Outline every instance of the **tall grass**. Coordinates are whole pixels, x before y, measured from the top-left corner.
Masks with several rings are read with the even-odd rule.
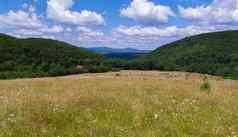
[[[0,81],[0,137],[229,137],[235,137],[238,133],[238,82],[229,80],[217,80],[209,77],[209,83],[212,84],[212,94],[209,96],[204,96],[198,88],[201,84],[202,79],[200,75],[193,74],[175,73],[144,72],[138,71],[125,71],[120,73],[120,78],[114,73],[97,74],[78,76],[74,76],[59,78],[32,79],[5,81]]]

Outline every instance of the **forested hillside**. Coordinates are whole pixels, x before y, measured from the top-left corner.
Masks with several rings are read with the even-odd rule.
[[[183,71],[194,72],[235,78],[238,77],[238,31],[227,31],[223,32],[218,32],[198,35],[186,38],[158,48],[150,53],[141,56],[131,60],[126,59],[107,59],[101,55],[88,51],[82,48],[75,47],[69,44],[63,42],[47,39],[38,39],[34,38],[26,39],[19,39],[1,34],[0,37],[0,79],[11,78],[31,77],[50,76],[54,76],[79,73],[88,72],[104,72],[112,69],[110,68],[131,69],[154,70]],[[80,69],[76,69],[78,65],[80,65]]]
[[[150,53],[135,60],[129,62],[126,66],[127,68],[138,69],[147,69],[170,70],[183,71],[204,73],[208,74],[225,76],[232,77],[238,77],[238,31],[227,31],[223,32],[219,32],[204,34],[199,35],[186,38],[172,43],[161,47]]]
[[[30,77],[53,76],[86,72],[96,72],[107,71],[108,67],[107,69],[102,62],[103,58],[102,56],[71,45],[66,43],[54,40],[46,39],[33,38],[25,39],[18,39],[4,34],[0,34],[0,79],[15,78]],[[76,68],[77,65],[80,65],[80,68]]]

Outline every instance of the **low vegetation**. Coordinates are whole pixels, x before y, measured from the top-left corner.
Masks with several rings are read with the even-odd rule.
[[[170,72],[134,71],[124,71],[120,72],[99,74],[86,74],[78,76],[72,76],[53,78],[33,79],[11,80],[0,81],[0,137],[234,137],[238,136],[238,81],[226,80],[221,78],[208,76],[207,79],[212,88],[210,94],[205,93],[200,91],[200,87],[204,82],[204,76],[197,74]]]
[[[209,81],[207,77],[208,76],[204,76],[203,78],[203,82],[200,88],[201,91],[209,93],[211,92],[211,86]]]

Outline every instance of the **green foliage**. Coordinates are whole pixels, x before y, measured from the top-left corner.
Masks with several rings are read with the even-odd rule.
[[[88,72],[91,73],[100,73],[107,72],[110,68],[106,66],[102,65],[96,65],[98,66],[94,65],[91,65],[87,67]]]
[[[204,76],[203,80],[203,84],[200,86],[200,90],[204,92],[210,93],[211,91],[211,86],[207,77],[208,76]]]
[[[229,78],[238,78],[238,31],[226,31],[224,32],[218,32],[198,35],[186,38],[161,47],[152,52],[133,59],[128,59],[123,57],[124,55],[120,56],[121,59],[115,58],[109,59],[81,48],[75,47],[66,43],[58,41],[46,39],[37,39],[33,38],[29,39],[19,39],[4,35],[0,35],[0,79],[11,78],[33,77],[50,76],[55,76],[79,73],[92,73],[105,72],[110,70],[123,69],[158,70],[179,71],[196,72],[206,74],[223,76]],[[79,70],[74,68],[77,65],[85,66]]]
[[[86,72],[90,72],[93,70],[100,72],[110,71],[110,68],[105,66],[103,62],[104,58],[103,56],[93,53],[81,48],[75,47],[69,44],[63,42],[47,39],[38,39],[34,38],[26,39],[19,39],[2,34],[0,34],[0,79],[8,79],[30,77],[57,76],[69,74],[81,73]],[[76,69],[76,65],[81,65],[86,68],[84,70],[80,70]]]
[[[202,84],[200,88],[201,91],[210,91],[210,84],[207,82],[206,82]]]
[[[172,43],[161,47],[150,53],[127,63],[126,67],[133,69],[144,69],[165,70],[182,71],[203,73],[204,74],[217,75],[229,77],[237,77],[238,75],[238,31],[226,31],[224,32],[219,32],[204,34],[199,35],[186,38]]]

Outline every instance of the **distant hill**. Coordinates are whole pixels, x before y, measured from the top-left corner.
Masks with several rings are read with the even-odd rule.
[[[116,48],[100,47],[95,47],[91,48],[86,48],[90,51],[91,51],[101,54],[113,54],[117,53],[115,54],[122,53],[147,53],[150,51],[146,50],[141,50],[137,49],[129,48],[120,49]]]
[[[94,66],[93,69],[95,72],[97,68],[96,65],[100,65],[103,59],[102,56],[84,49],[76,47],[67,43],[49,39],[34,38],[24,39],[20,39],[3,34],[0,34],[0,79],[13,78],[31,77],[52,76],[63,75],[67,74],[78,73],[79,70],[76,70],[75,66],[80,65],[84,66],[84,71],[91,71],[89,66]]]
[[[109,54],[104,54],[104,56],[105,56],[112,59],[117,59],[126,60],[131,59],[129,60],[134,59],[147,53],[107,53]]]
[[[196,72],[200,73],[224,76],[234,78],[238,78],[238,31],[226,31],[222,32],[217,32],[197,35],[197,36],[188,37],[163,46],[151,52],[143,51],[132,49],[115,49],[100,47],[102,48],[92,48],[87,50],[83,48],[79,48],[69,44],[55,40],[30,38],[28,39],[19,39],[2,34],[0,34],[0,79],[11,78],[31,77],[54,76],[86,72],[104,72],[112,69],[111,68],[133,69],[156,70],[164,70]],[[78,65],[83,66],[83,70],[79,71],[74,67]],[[104,57],[105,55],[116,59],[112,59],[108,60]],[[104,56],[97,54],[98,53],[104,54]],[[125,60],[117,60],[119,58]],[[129,60],[129,59],[134,58],[136,59]]]
[[[231,77],[238,77],[238,31],[226,31],[222,32],[218,32],[203,34],[186,38],[161,47],[143,56],[138,58],[129,64],[129,68],[151,69],[168,70],[173,70],[204,73],[215,75],[219,75]]]

